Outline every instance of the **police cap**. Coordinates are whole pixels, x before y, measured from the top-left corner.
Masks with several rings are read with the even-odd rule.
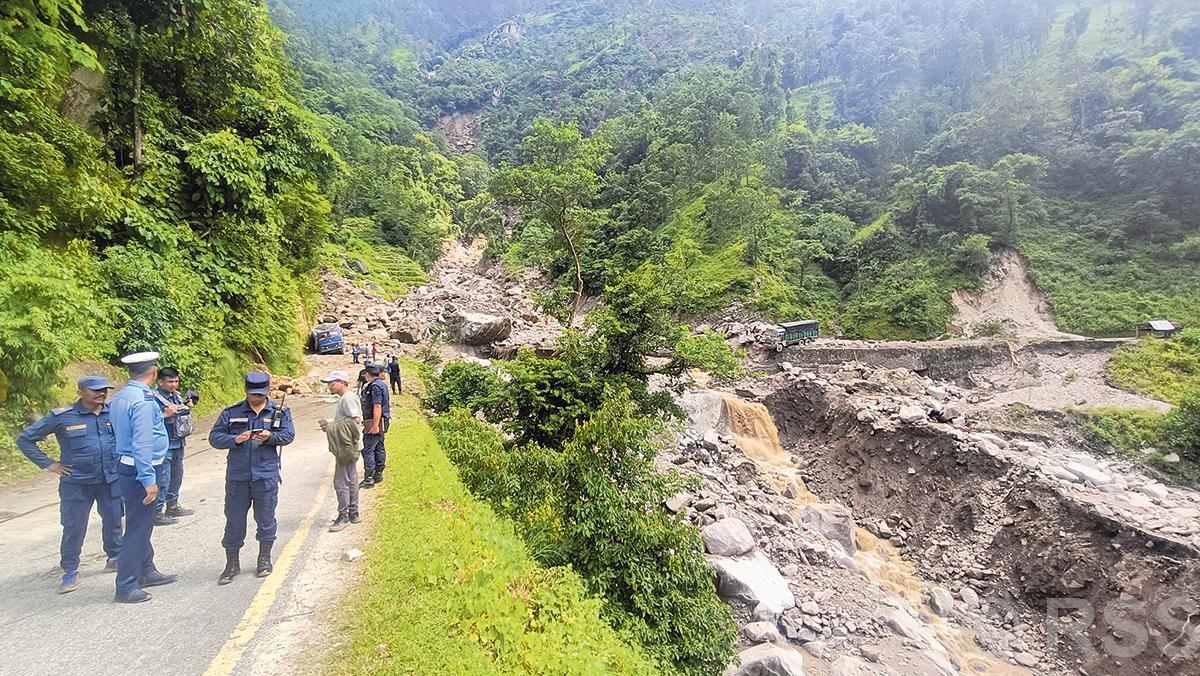
[[[258,394],[267,395],[270,391],[270,375],[262,371],[253,371],[246,374],[245,379],[245,389],[248,394]]]
[[[80,389],[84,389],[97,391],[102,390],[112,389],[112,386],[106,377],[97,375],[90,375],[79,378],[77,382]]]

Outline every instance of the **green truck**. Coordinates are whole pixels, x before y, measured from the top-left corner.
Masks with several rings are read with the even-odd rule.
[[[819,320],[803,320],[801,321],[782,323],[777,326],[777,332],[776,351],[780,351],[785,347],[815,341],[819,334],[820,326]]]

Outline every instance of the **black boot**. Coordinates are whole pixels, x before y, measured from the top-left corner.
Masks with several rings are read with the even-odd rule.
[[[362,489],[370,489],[375,485],[373,473],[368,472],[358,486]]]
[[[375,472],[374,477],[374,484],[378,485],[383,483],[383,479],[384,467],[378,466]]]
[[[176,502],[167,503],[165,513],[167,516],[176,518],[193,515],[195,510],[184,508]]]
[[[273,571],[273,567],[271,559],[271,551],[273,542],[260,542],[260,549],[257,562],[257,577],[262,578],[267,576]]]
[[[240,553],[240,549],[226,549],[227,561],[226,567],[220,576],[218,582],[219,585],[225,585],[231,583],[236,576],[240,573],[240,562],[239,557]]]

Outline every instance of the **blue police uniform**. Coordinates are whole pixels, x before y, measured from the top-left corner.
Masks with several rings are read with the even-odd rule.
[[[247,513],[252,507],[257,528],[256,540],[269,546],[276,539],[277,525],[275,514],[280,480],[280,447],[291,443],[296,435],[289,408],[283,407],[280,427],[272,429],[272,421],[279,404],[269,400],[260,412],[256,413],[246,400],[223,410],[210,432],[209,442],[214,448],[229,449],[227,461],[225,508],[226,524],[221,546],[228,550],[238,550],[243,546],[247,527]],[[253,430],[266,430],[272,433],[270,439],[264,442],[248,440],[238,445],[235,438],[244,432]]]
[[[58,462],[70,468],[70,474],[59,479],[60,515],[63,532],[60,548],[60,565],[65,573],[78,570],[82,546],[86,535],[89,513],[94,505],[102,521],[103,545],[110,562],[119,556],[122,543],[121,522],[122,513],[114,435],[108,405],[103,405],[98,415],[88,410],[77,400],[72,406],[56,409],[25,429],[17,438],[17,446],[27,458],[44,470],[55,462],[36,444],[54,433],[61,451]]]
[[[385,434],[390,424],[390,394],[387,387],[380,378],[375,378],[367,383],[361,390],[361,400],[364,422],[363,447],[362,455],[364,460],[364,486],[370,486],[383,481],[383,472],[386,466]],[[381,421],[378,434],[365,433],[372,428],[374,405],[381,404]]]
[[[175,422],[182,416],[191,415],[191,410],[184,406],[183,396],[177,391],[170,394],[156,387],[154,393],[170,404],[176,405],[179,409],[175,416],[165,421],[168,434],[168,455],[162,466],[162,480],[159,486],[157,509],[162,512],[170,505],[174,505],[178,500],[184,472],[183,463],[186,443],[185,438],[177,436]],[[164,409],[166,405],[160,400],[159,403]]]
[[[150,387],[132,379],[115,396],[109,405],[119,462],[117,469],[126,516],[126,532],[118,563],[117,592],[118,598],[136,593],[142,586],[145,579],[161,577],[154,564],[154,555],[151,539],[154,524],[156,504],[144,505],[147,489],[158,482],[158,474],[168,452],[169,439],[161,409]]]

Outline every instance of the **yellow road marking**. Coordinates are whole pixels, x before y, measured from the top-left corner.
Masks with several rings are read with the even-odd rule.
[[[227,676],[233,672],[239,662],[246,647],[262,626],[302,546],[329,491],[331,481],[327,470],[322,485],[310,510],[280,554],[272,572],[265,580],[227,641],[205,671],[203,676]]]

